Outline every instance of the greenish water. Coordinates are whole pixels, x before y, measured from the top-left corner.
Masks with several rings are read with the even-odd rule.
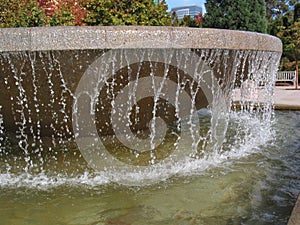
[[[174,224],[276,224],[286,224],[300,188],[300,112],[294,111],[277,111],[275,115],[275,119],[271,127],[259,126],[258,122],[252,121],[247,126],[249,130],[238,129],[229,127],[227,139],[222,152],[197,161],[177,163],[171,170],[175,173],[167,179],[148,186],[130,187],[111,182],[102,174],[97,174],[85,169],[84,160],[74,153],[72,157],[58,155],[42,159],[47,162],[45,167],[42,171],[32,172],[15,172],[23,166],[16,156],[2,154],[0,162],[1,169],[0,178],[0,225],[22,225],[29,224],[44,225],[48,224],[89,225],[103,224],[107,225]],[[244,132],[247,138],[238,140],[233,139],[237,131]],[[249,118],[238,115],[239,121]],[[36,156],[36,161],[40,161],[40,156]],[[7,165],[12,165],[11,169],[7,170]],[[63,174],[63,168],[69,168]],[[237,126],[243,126],[239,122]]]

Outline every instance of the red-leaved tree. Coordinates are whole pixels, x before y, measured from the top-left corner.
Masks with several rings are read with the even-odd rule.
[[[62,25],[84,25],[83,20],[87,12],[84,7],[82,7],[78,0],[38,0],[38,1],[40,8],[44,10],[47,16],[56,20],[56,23],[59,23],[61,21]]]

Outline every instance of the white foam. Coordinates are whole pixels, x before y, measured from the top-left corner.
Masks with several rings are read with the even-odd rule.
[[[17,174],[11,173],[4,173],[0,174],[0,187],[18,188],[22,187],[26,188],[43,189],[49,189],[58,187],[63,185],[74,186],[83,186],[90,188],[97,187],[111,183],[119,183],[131,186],[141,186],[150,185],[157,182],[163,182],[174,176],[182,177],[194,175],[200,175],[207,172],[210,168],[221,167],[233,163],[237,160],[262,151],[262,146],[271,141],[274,137],[272,129],[270,128],[271,124],[266,122],[265,127],[259,119],[251,118],[251,122],[248,114],[238,113],[232,115],[232,121],[236,121],[236,123],[240,123],[240,120],[244,120],[243,126],[246,126],[248,130],[248,134],[242,139],[237,139],[238,141],[233,144],[229,144],[230,149],[227,151],[217,151],[217,150],[207,153],[204,158],[194,159],[187,157],[180,159],[175,162],[150,166],[143,170],[126,170],[126,168],[119,170],[111,170],[99,172],[87,172],[73,176],[68,176],[60,173],[53,175],[47,175],[45,172],[36,174],[24,173]]]

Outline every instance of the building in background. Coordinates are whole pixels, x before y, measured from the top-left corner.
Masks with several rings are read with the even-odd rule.
[[[183,19],[184,16],[189,16],[194,19],[196,15],[197,16],[201,13],[202,15],[202,7],[197,5],[184,5],[186,6],[181,6],[172,8],[171,11],[171,12],[175,12],[179,20]]]

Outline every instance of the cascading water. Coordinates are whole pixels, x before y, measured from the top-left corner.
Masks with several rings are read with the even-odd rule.
[[[11,74],[2,78],[2,85],[5,89],[1,103],[6,113],[6,119],[1,114],[1,158],[2,162],[1,171],[2,176],[34,177],[41,173],[46,176],[64,176],[67,180],[71,170],[71,180],[88,171],[94,176],[98,176],[106,182],[108,180],[130,185],[145,185],[164,180],[171,176],[190,173],[194,170],[201,171],[218,164],[231,157],[238,157],[247,154],[240,149],[233,150],[232,143],[237,146],[253,141],[259,123],[263,122],[264,130],[272,120],[272,87],[280,54],[246,50],[197,50],[172,49],[118,49],[105,52],[92,50],[70,52],[67,62],[63,59],[65,55],[60,51],[44,52],[14,53],[1,55],[2,74]],[[231,143],[228,148],[228,126],[238,121],[235,133],[229,137]],[[78,78],[77,74],[78,70],[83,74]],[[88,60],[82,62],[82,55]],[[97,172],[91,172],[90,167]]]

